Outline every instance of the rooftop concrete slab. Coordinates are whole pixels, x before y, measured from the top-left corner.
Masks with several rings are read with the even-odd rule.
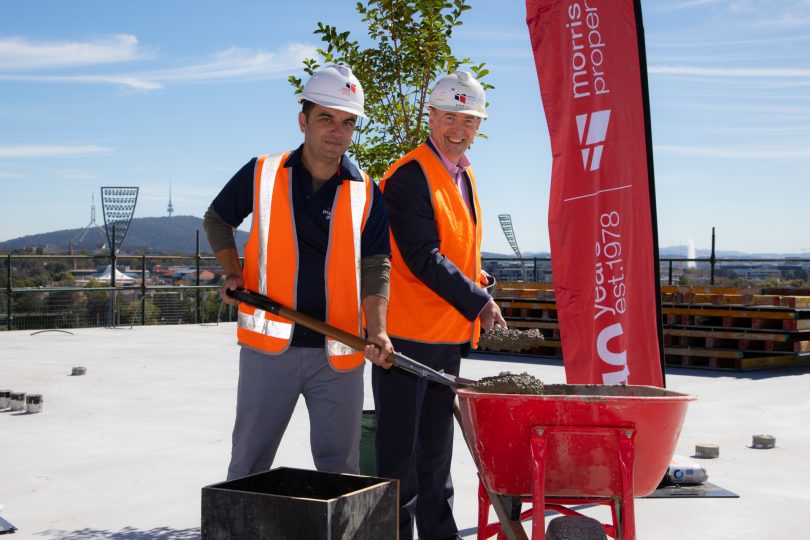
[[[234,417],[238,359],[234,324],[211,326],[155,326],[126,329],[82,329],[63,332],[0,331],[0,388],[43,395],[44,411],[38,414],[0,411],[0,503],[3,517],[20,529],[12,538],[51,539],[194,539],[199,537],[201,487],[224,480],[229,457],[231,429]],[[810,527],[810,369],[743,373],[677,369],[667,373],[667,388],[699,397],[690,405],[676,453],[691,456],[697,443],[718,443],[721,457],[700,462],[708,469],[709,481],[740,495],[738,499],[636,499],[637,538],[654,540],[770,538],[805,538]],[[464,538],[475,538],[477,517],[477,481],[475,465],[457,429],[453,468],[456,491],[455,516]],[[530,373],[548,383],[564,383],[563,366],[519,356],[475,355],[462,363],[462,376],[476,379],[505,371]],[[308,422],[305,408],[300,401],[277,456],[276,466],[314,468],[308,449]],[[749,449],[753,434],[773,434],[777,445],[771,450]],[[374,408],[367,366],[365,408]],[[605,507],[584,510],[605,522],[609,519]],[[87,367],[85,376],[70,376],[73,367]]]

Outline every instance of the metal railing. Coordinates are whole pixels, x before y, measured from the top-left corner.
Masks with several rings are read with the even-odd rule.
[[[192,256],[132,255],[73,255],[7,254],[5,258],[5,273],[0,279],[0,328],[7,330],[125,326],[159,324],[200,324],[236,320],[236,309],[222,302],[218,294],[220,269],[214,257],[198,254]]]
[[[5,270],[0,277],[0,330],[58,329],[170,324],[203,324],[236,320],[236,308],[222,302],[218,293],[222,271],[214,257],[201,255],[198,248],[196,255],[186,256],[143,255],[79,255],[5,254]],[[787,287],[796,282],[809,286],[810,258],[772,259],[728,258],[662,258],[660,272],[662,284],[739,286],[743,282]],[[521,281],[552,282],[551,258],[503,258],[484,258],[482,267],[499,281]],[[112,271],[108,279],[99,279],[100,268],[123,269],[124,278]]]
[[[730,286],[753,285],[789,285],[795,282],[804,282],[806,286],[810,286],[810,258],[726,258],[708,257],[706,258],[661,258],[659,271],[661,284],[676,285],[723,285]],[[551,258],[505,258],[485,258],[482,262],[483,269],[492,275],[499,281],[509,281],[552,282],[552,271]]]

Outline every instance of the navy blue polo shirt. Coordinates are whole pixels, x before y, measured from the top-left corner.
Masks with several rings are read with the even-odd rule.
[[[355,165],[344,155],[341,160],[340,169],[314,194],[312,187],[312,176],[301,161],[303,145],[290,154],[283,166],[292,168],[292,188],[293,210],[299,257],[297,299],[297,306],[292,306],[298,311],[324,321],[326,316],[325,267],[331,213],[338,186],[345,181],[362,181],[362,175]],[[237,228],[253,210],[254,176],[257,158],[253,158],[235,174],[213,201],[212,207],[222,220]],[[375,183],[372,187],[372,200],[369,214],[361,238],[361,256],[390,255],[390,247],[387,211],[379,189]],[[325,337],[316,332],[296,324],[291,346],[324,347]]]

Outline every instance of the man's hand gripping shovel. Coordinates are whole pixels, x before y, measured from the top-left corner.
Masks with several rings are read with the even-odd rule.
[[[290,320],[307,328],[338,341],[361,352],[368,345],[373,344],[359,336],[354,335],[329,325],[319,320],[284,306],[267,297],[256,292],[245,289],[227,290],[228,296],[262,310],[267,311]],[[455,388],[468,386],[476,383],[476,381],[437,371],[402,354],[395,351],[387,358],[387,361],[400,368],[424,379]]]

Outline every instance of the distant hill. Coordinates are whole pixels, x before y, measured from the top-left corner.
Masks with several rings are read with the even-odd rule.
[[[721,258],[757,258],[761,259],[774,258],[807,258],[809,253],[755,253],[730,250],[716,250],[716,257]],[[688,258],[688,246],[681,245],[679,246],[660,247],[659,252],[661,258]],[[698,258],[709,258],[711,255],[711,250],[707,249],[695,249],[695,256]]]
[[[212,254],[202,226],[202,219],[194,216],[174,216],[172,217],[154,217],[134,218],[122,246],[121,254],[186,255],[193,255],[195,251],[195,239],[196,231],[200,230],[200,250],[202,254]],[[50,253],[68,253],[72,240],[74,252],[97,252],[106,244],[106,237],[102,227],[94,230],[75,229],[63,230],[27,236],[0,242],[0,251],[19,251],[32,248],[43,248]],[[736,251],[718,251],[715,256],[722,258],[808,258],[809,253],[748,253]],[[687,258],[688,246],[670,246],[660,248],[660,258]],[[482,252],[484,258],[515,258],[513,253]],[[524,258],[550,258],[549,252],[522,252]],[[237,231],[236,236],[240,255],[248,234],[242,231]],[[696,249],[696,258],[706,258],[710,257],[710,251],[705,249]]]
[[[211,249],[207,241],[202,225],[202,219],[194,216],[174,216],[172,217],[155,217],[133,218],[120,252],[121,254],[194,255],[196,246],[196,231],[200,231],[200,253],[211,254]],[[94,230],[72,229],[26,236],[6,241],[0,243],[0,250],[11,251],[19,251],[29,248],[44,248],[53,253],[68,253],[72,239],[74,252],[97,252],[107,243],[105,234],[102,227]],[[237,230],[236,237],[240,252],[248,236],[246,232]]]

